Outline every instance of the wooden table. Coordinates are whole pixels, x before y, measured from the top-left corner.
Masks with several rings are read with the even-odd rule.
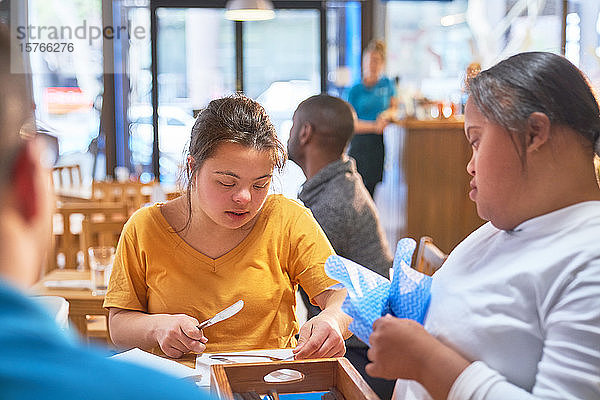
[[[172,360],[187,366],[191,368],[195,369],[196,365],[196,360],[197,354],[195,353],[188,353],[179,358],[172,358],[165,356],[163,357]]]
[[[91,289],[55,288],[49,288],[44,286],[44,282],[49,281],[90,280],[90,271],[66,270],[54,270],[48,274],[39,282],[34,285],[31,290],[31,294],[38,295],[59,296],[65,298],[69,303],[69,319],[73,326],[79,331],[82,336],[87,337],[87,315],[101,315],[108,316],[108,311],[102,307],[104,299],[104,295],[93,295]]]

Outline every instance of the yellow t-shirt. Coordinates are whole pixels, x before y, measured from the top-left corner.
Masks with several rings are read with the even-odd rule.
[[[221,257],[213,259],[192,248],[173,230],[161,213],[159,204],[140,209],[127,221],[120,239],[104,306],[152,313],[185,314],[204,321],[241,298],[245,303],[243,309],[232,317],[205,329],[204,334],[208,339],[207,352],[293,347],[297,344],[294,336],[300,328],[295,315],[295,291],[299,283],[311,298],[337,283],[324,273],[324,261],[334,252],[326,236],[308,209],[296,202],[279,195],[269,195],[250,234],[236,247]]]

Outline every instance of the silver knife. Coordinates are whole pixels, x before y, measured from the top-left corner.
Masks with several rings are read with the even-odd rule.
[[[203,322],[198,325],[198,329],[202,329],[215,324],[229,318],[239,312],[243,308],[244,304],[244,300],[240,300],[216,314],[211,318]]]

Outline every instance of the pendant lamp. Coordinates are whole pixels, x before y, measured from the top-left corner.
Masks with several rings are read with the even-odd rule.
[[[269,0],[229,0],[226,5],[225,17],[230,20],[241,21],[251,21],[266,20],[274,18],[275,15],[272,2]]]

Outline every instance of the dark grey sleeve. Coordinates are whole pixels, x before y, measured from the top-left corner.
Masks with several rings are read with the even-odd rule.
[[[385,277],[389,279],[389,270],[393,260],[386,241],[384,232],[378,221],[376,211],[368,207],[357,209],[346,206],[331,205],[314,210],[315,217],[325,232],[337,254],[367,267]]]

